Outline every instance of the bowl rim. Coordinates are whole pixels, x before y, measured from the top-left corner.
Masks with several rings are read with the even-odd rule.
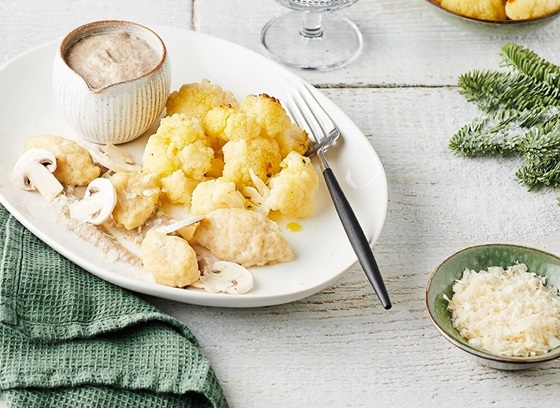
[[[537,248],[522,245],[507,243],[488,243],[482,244],[472,245],[459,250],[448,256],[432,271],[428,279],[425,290],[425,305],[431,321],[436,328],[444,337],[447,340],[455,346],[476,357],[501,363],[511,363],[521,365],[532,365],[536,363],[548,362],[560,357],[560,346],[543,355],[524,357],[517,357],[501,356],[493,354],[458,341],[452,336],[442,327],[438,323],[434,316],[428,300],[428,294],[432,286],[432,282],[438,271],[447,261],[459,254],[475,249],[495,247],[502,247],[533,251],[555,258],[560,263],[560,256],[554,254]]]
[[[81,76],[68,65],[65,54],[76,42],[90,35],[100,34],[105,32],[124,31],[133,34],[141,32],[148,34],[159,45],[157,51],[162,53],[157,64],[140,76],[124,81],[117,82],[106,85],[99,88],[92,88],[86,80],[82,78],[89,90],[95,93],[98,93],[104,90],[121,84],[130,83],[149,76],[162,68],[167,60],[167,49],[165,44],[161,37],[153,30],[144,25],[134,22],[123,20],[95,20],[81,25],[73,29],[64,36],[57,49],[57,58],[60,58],[65,66],[81,78]]]
[[[448,9],[435,2],[434,0],[424,0],[443,12],[461,19],[475,23],[483,24],[489,26],[494,26],[496,27],[500,26],[523,25],[539,22],[542,22],[557,16],[560,14],[560,9],[557,10],[543,16],[537,17],[521,20],[492,20],[480,19],[473,17],[467,16]]]

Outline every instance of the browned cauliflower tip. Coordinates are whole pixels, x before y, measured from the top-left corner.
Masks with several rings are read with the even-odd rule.
[[[309,141],[307,133],[292,122],[279,100],[266,94],[257,95],[248,95],[241,103],[239,109],[252,117],[263,129],[264,136],[274,139],[278,144],[282,158],[284,158],[293,150],[303,155],[307,150],[309,145]]]
[[[179,90],[171,93],[166,104],[167,115],[172,115],[176,113],[181,113],[185,114],[189,117],[194,117],[202,120],[206,113],[213,108],[222,105],[229,105],[237,107],[238,103],[233,93],[224,90],[218,85],[210,83],[211,82],[205,79],[198,83],[191,83],[183,85]]]

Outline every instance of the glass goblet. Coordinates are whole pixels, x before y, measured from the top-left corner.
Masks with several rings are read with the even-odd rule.
[[[260,40],[270,56],[287,65],[308,70],[326,70],[336,68],[353,61],[361,52],[363,44],[362,34],[356,24],[344,17],[337,15],[336,11],[353,5],[357,0],[275,0],[280,4],[294,11],[271,20],[263,27]]]

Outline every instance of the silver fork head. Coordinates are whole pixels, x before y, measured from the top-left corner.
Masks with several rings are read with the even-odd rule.
[[[340,131],[332,119],[317,100],[312,91],[311,85],[302,82],[294,85],[289,93],[287,98],[283,101],[286,109],[292,118],[298,126],[307,131],[312,140],[306,153],[308,157],[312,156],[319,150],[324,151],[329,147],[333,145],[340,136]]]

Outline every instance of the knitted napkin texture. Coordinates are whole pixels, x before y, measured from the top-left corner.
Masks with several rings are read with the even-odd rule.
[[[0,390],[8,407],[47,407],[153,408],[203,407],[224,408],[228,405],[208,359],[198,350],[196,340],[185,325],[125,290],[100,279],[72,263],[47,246],[32,234],[0,205]]]

